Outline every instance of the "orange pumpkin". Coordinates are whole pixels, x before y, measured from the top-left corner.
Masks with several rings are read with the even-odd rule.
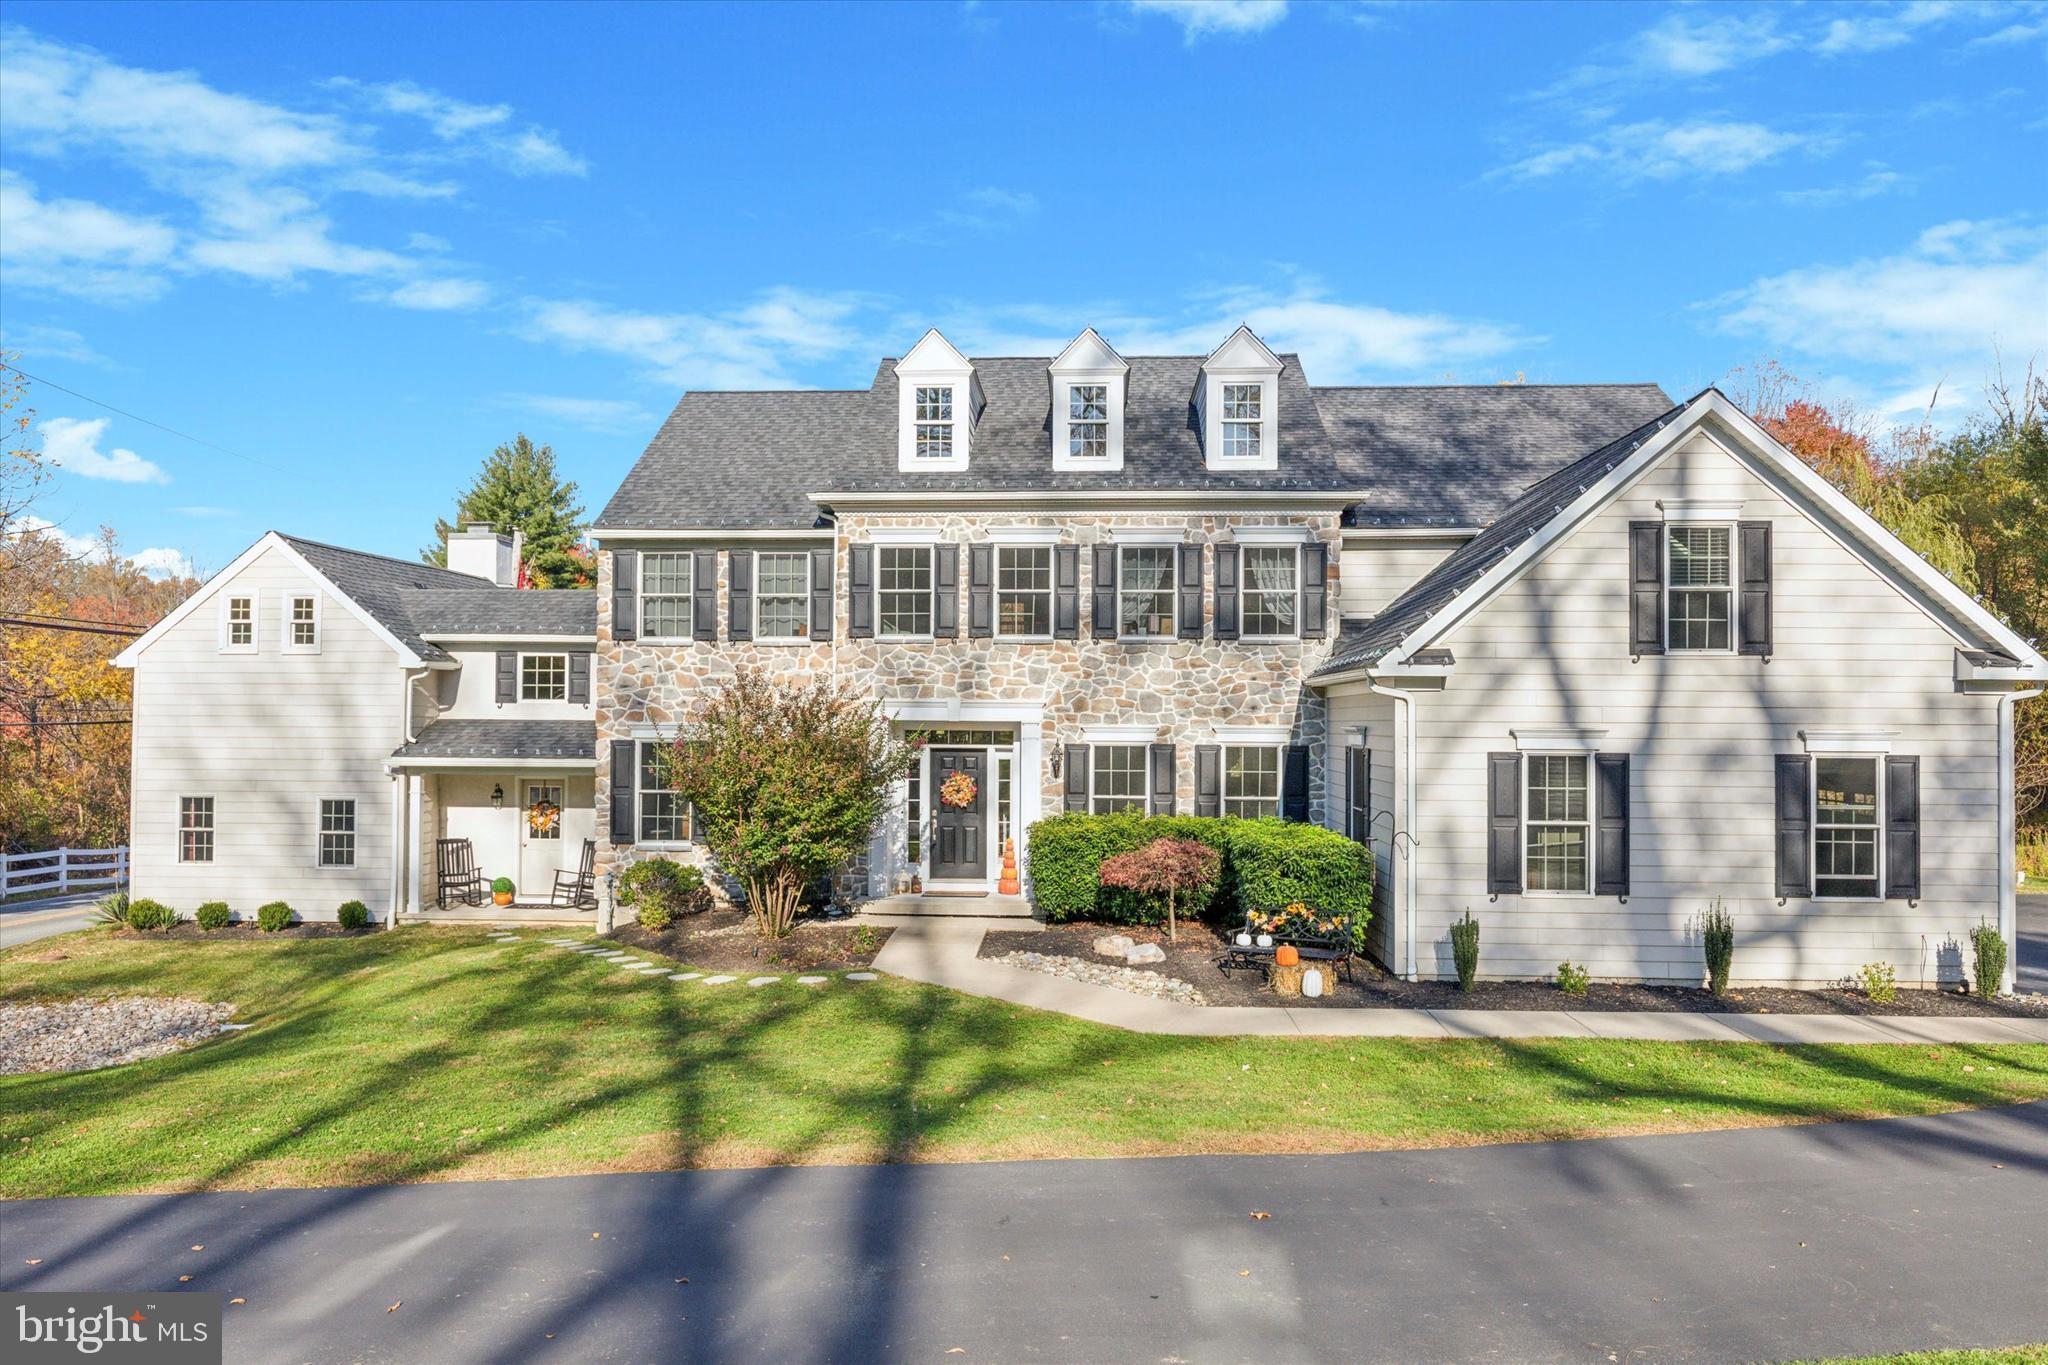
[[[1275,950],[1275,961],[1278,966],[1292,966],[1298,964],[1299,956],[1297,948],[1291,944],[1282,944]]]

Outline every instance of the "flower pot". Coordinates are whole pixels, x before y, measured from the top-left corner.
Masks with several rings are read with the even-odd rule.
[[[1299,956],[1297,948],[1291,944],[1282,944],[1275,951],[1275,962],[1282,966],[1293,966],[1299,962]]]
[[[1256,941],[1257,946],[1264,948],[1272,946],[1273,940],[1270,934],[1261,933],[1257,936]]]
[[[513,892],[493,892],[493,903],[499,906],[509,906],[513,900]]]

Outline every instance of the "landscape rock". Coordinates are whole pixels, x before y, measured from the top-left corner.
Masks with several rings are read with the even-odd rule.
[[[1134,945],[1134,940],[1127,935],[1114,934],[1097,937],[1093,943],[1093,949],[1096,953],[1104,956],[1123,958]]]
[[[1122,955],[1127,963],[1135,965],[1148,963],[1163,962],[1166,957],[1164,950],[1156,943],[1137,943],[1128,947]]]
[[[0,1074],[88,1070],[163,1055],[216,1035],[226,1027],[233,1005],[163,997],[125,997],[102,1000],[84,999],[0,1006]]]

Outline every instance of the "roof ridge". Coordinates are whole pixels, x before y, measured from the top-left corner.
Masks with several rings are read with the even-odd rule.
[[[1395,390],[1438,391],[1452,389],[1490,390],[1571,389],[1661,389],[1661,385],[1653,381],[1624,381],[1509,383],[1496,381],[1491,383],[1389,384],[1353,385],[1309,385],[1311,392],[1365,392]]]
[[[274,532],[294,546],[310,547],[377,561],[412,570],[424,570],[431,573],[448,574],[471,580],[479,587],[505,591],[511,591],[481,578],[422,561],[400,559],[396,557],[315,540],[283,532]]]

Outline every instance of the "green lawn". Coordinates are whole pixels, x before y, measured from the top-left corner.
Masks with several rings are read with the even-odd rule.
[[[2001,1349],[1928,1351],[1886,1356],[1836,1359],[1812,1365],[2048,1365],[2048,1345],[2033,1345]]]
[[[478,930],[414,928],[360,939],[258,943],[167,942],[88,931],[0,953],[0,999],[163,992],[234,1002],[248,1028],[171,1057],[88,1074],[0,1078],[0,1194],[11,1197],[484,1177],[698,1166],[1410,1147],[1750,1125],[1946,1110],[2048,1096],[2048,1046],[1949,1047],[1185,1038],[1144,1036],[901,981],[711,988],[644,978],[533,942],[500,948]]]

